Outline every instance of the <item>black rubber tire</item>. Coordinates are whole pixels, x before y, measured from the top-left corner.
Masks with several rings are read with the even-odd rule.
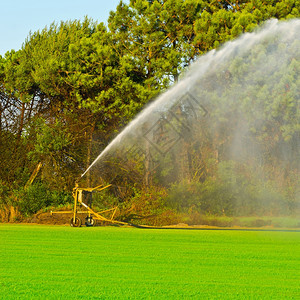
[[[71,218],[70,222],[70,226],[73,227],[81,227],[82,222],[80,218],[76,217],[75,219],[75,223],[73,220],[73,218]]]
[[[87,227],[91,227],[96,225],[96,220],[91,217],[86,217],[85,220],[85,224]]]

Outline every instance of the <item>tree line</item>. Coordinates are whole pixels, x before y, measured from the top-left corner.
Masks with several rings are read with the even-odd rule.
[[[150,101],[173,84],[188,65],[201,55],[244,33],[253,31],[256,26],[271,18],[282,19],[290,19],[299,17],[300,2],[296,0],[272,1],[246,1],[159,0],[131,0],[128,5],[120,1],[115,11],[111,12],[106,25],[90,19],[65,21],[58,24],[54,23],[40,30],[29,34],[20,51],[11,50],[0,58],[0,201],[2,208],[14,207],[24,215],[34,213],[45,206],[65,204],[70,200],[70,193],[76,179],[126,124]],[[131,199],[141,199],[144,187],[140,186]],[[31,177],[38,169],[42,165],[36,180],[31,185]],[[123,207],[129,207],[132,200],[123,202]],[[160,191],[158,198],[164,198],[165,192]],[[130,196],[136,188],[132,187]]]

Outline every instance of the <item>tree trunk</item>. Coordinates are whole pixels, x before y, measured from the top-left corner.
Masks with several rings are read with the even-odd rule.
[[[93,139],[93,133],[95,128],[95,124],[94,123],[90,130],[88,138],[87,156],[86,165],[86,169],[90,166],[91,162],[92,149]],[[87,186],[90,187],[91,185],[91,175],[90,170],[89,170],[86,175],[87,177]]]
[[[22,102],[21,110],[20,114],[18,130],[17,134],[16,147],[17,148],[19,144],[21,139],[21,135],[23,130],[24,124],[25,108],[25,103]]]

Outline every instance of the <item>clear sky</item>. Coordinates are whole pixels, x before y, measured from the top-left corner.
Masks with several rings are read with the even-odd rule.
[[[0,21],[0,55],[4,55],[8,51],[12,49],[19,50],[31,30],[33,32],[45,27],[53,22],[57,22],[78,19],[82,20],[86,15],[95,21],[107,23],[110,11],[115,10],[120,1],[121,0],[11,0],[0,0],[0,10],[1,14]],[[129,3],[126,0],[122,2]]]

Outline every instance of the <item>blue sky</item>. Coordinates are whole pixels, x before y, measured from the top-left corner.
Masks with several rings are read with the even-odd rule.
[[[82,20],[86,15],[96,21],[107,23],[110,10],[115,10],[120,1],[121,0],[11,0],[0,0],[0,9],[1,13],[0,24],[0,55],[4,55],[8,51],[12,49],[19,50],[31,30],[33,32],[45,27],[53,22],[57,22],[78,19]],[[130,1],[122,1],[127,3]]]

